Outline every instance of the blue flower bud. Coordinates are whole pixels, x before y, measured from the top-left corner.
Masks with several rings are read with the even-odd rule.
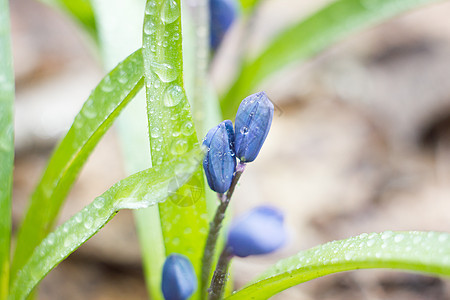
[[[228,236],[227,247],[232,254],[239,257],[245,257],[251,255],[266,254],[274,251],[281,247],[287,240],[287,234],[283,225],[283,216],[281,212],[274,208],[269,206],[260,206],[252,210],[244,216],[232,223]]]
[[[210,188],[218,193],[223,193],[227,191],[231,184],[236,166],[236,159],[234,151],[234,134],[232,122],[230,120],[226,120],[210,130],[207,134],[202,144],[208,148],[207,153],[204,159],[203,164],[204,169]]]
[[[236,156],[243,162],[252,162],[257,157],[269,131],[273,117],[274,107],[272,103],[264,92],[259,92],[245,98],[240,105],[236,116],[235,125],[235,134],[236,132],[235,146]]]
[[[225,34],[228,30],[235,19],[237,14],[238,8],[236,0],[209,0],[210,20],[210,42],[212,50],[216,50],[220,44]]]
[[[162,282],[162,290],[165,300],[184,300],[190,297],[197,288],[197,279],[192,264],[185,256],[177,254],[171,254],[166,260],[163,267]]]

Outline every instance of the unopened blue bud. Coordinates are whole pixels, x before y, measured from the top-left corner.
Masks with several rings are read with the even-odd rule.
[[[235,146],[236,156],[243,162],[252,162],[257,156],[268,134],[273,118],[274,107],[272,103],[264,92],[259,92],[245,98],[240,105],[236,116],[235,125],[235,131],[236,135],[235,142]]]
[[[166,260],[163,267],[162,282],[162,290],[165,300],[184,300],[190,297],[197,288],[197,279],[192,264],[185,256],[177,254],[171,254]]]
[[[228,236],[227,247],[232,254],[239,257],[245,257],[251,255],[267,254],[276,250],[282,246],[287,241],[287,234],[283,225],[283,216],[281,212],[275,208],[268,206],[262,206],[255,208],[239,219],[232,223]]]
[[[235,19],[238,11],[238,8],[236,0],[209,0],[210,18],[210,42],[212,50],[216,50],[217,49],[226,33]]]
[[[234,134],[232,122],[230,120],[226,120],[221,123],[209,131],[204,139],[203,144],[208,148],[203,164],[204,169],[210,188],[218,193],[223,193],[227,191],[231,184],[236,166],[236,159],[234,151]]]

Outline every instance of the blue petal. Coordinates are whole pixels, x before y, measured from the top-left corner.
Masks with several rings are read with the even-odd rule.
[[[219,193],[223,193],[227,191],[231,184],[236,165],[236,158],[234,152],[234,139],[233,126],[231,120],[226,120],[215,127],[208,132],[203,143],[208,149],[207,153],[203,162],[204,169],[208,183],[211,189]]]
[[[184,300],[190,297],[197,288],[197,279],[192,264],[185,256],[177,254],[171,254],[166,260],[163,267],[162,282],[162,290],[165,300]]]
[[[236,116],[235,127],[236,128],[235,149],[237,157],[243,162],[251,162],[255,160],[269,132],[273,117],[274,107],[272,103],[264,92],[259,92],[245,98],[240,105]]]
[[[251,255],[267,254],[276,250],[286,242],[287,236],[283,223],[283,214],[275,208],[267,206],[261,206],[254,209],[233,223],[230,229],[227,242],[227,246],[234,256],[245,257]]]

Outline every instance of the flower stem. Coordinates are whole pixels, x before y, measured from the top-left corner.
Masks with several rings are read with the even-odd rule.
[[[220,198],[220,203],[217,209],[213,220],[210,224],[210,227],[205,247],[202,263],[201,294],[206,296],[207,292],[208,285],[211,272],[212,262],[214,257],[216,245],[220,230],[222,226],[223,219],[225,218],[225,213],[236,186],[241,176],[245,169],[245,163],[240,163],[237,165],[235,174],[230,187],[226,194],[218,194],[219,200]]]
[[[222,298],[223,291],[227,281],[229,264],[233,256],[230,252],[226,245],[220,256],[212,279],[210,288],[208,290],[209,294],[208,299],[211,300],[218,300]]]

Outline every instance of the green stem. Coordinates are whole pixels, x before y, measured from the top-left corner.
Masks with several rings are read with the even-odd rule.
[[[231,259],[233,256],[227,247],[225,247],[222,252],[219,258],[216,269],[213,276],[209,290],[208,289],[209,294],[208,299],[211,300],[217,300],[221,299],[223,294],[224,290],[228,277],[228,270]]]
[[[201,295],[206,295],[211,271],[212,267],[212,262],[215,255],[215,250],[222,223],[225,217],[226,210],[233,194],[236,186],[241,176],[245,169],[245,163],[239,163],[236,169],[236,171],[230,187],[226,194],[219,194],[220,203],[217,209],[213,220],[210,224],[210,227],[206,243],[202,261]]]

